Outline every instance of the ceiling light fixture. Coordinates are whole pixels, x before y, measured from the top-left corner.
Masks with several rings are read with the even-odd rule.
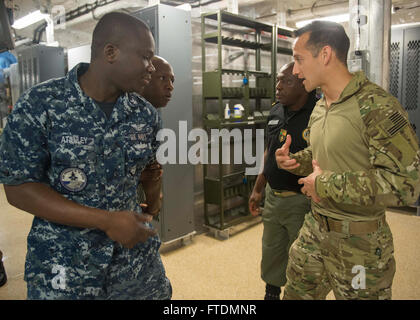
[[[192,9],[190,4],[189,3],[185,3],[187,4],[184,4],[176,6],[176,8],[177,8],[187,11],[191,11],[191,9]]]
[[[16,20],[15,21],[12,26],[15,29],[22,29],[28,26],[43,20],[45,20],[45,17],[49,15],[43,13],[39,10],[32,12],[25,16]]]

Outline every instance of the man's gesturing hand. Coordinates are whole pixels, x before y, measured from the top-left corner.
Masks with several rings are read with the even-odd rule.
[[[289,150],[291,143],[292,139],[290,135],[287,135],[286,140],[282,147],[276,150],[275,156],[278,167],[285,170],[291,170],[296,168],[300,166],[300,164],[296,162],[296,160],[295,159],[291,159],[289,155]]]
[[[249,199],[249,209],[250,213],[254,216],[258,216],[259,215],[261,211],[260,206],[261,200],[262,202],[263,194],[260,192],[256,192],[258,191],[253,190]]]
[[[117,242],[118,242],[127,248],[132,248],[139,242],[146,242],[149,237],[156,235],[156,230],[151,229],[147,227],[144,223],[148,221],[148,218],[143,215],[134,212],[128,211],[118,211],[114,212],[110,212],[110,217],[106,228],[102,231],[105,231],[108,237]]]
[[[308,176],[304,178],[300,178],[298,181],[299,184],[303,184],[304,185],[301,189],[302,193],[304,194],[308,197],[312,198],[313,201],[317,203],[321,201],[321,200],[317,194],[316,191],[315,185],[316,177],[321,174],[323,172],[316,160],[312,160],[313,172]]]

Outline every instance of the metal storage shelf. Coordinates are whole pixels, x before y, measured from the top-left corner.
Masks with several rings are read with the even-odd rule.
[[[215,228],[220,230],[224,230],[228,228],[249,220],[249,214],[247,210],[243,207],[240,206],[225,210],[223,216],[217,214],[211,215],[212,214],[207,215],[206,220],[206,224],[208,227]]]
[[[260,49],[266,51],[271,51],[272,47],[271,43],[258,43],[246,40],[236,39],[235,38],[222,36],[221,38],[223,46],[224,45],[233,46],[243,48],[254,49]],[[210,35],[206,35],[205,37],[205,41],[211,43],[217,44],[218,42],[218,37],[212,34]],[[292,49],[278,47],[277,50],[278,53],[292,55]]]
[[[241,15],[239,15],[224,11],[220,11],[218,12],[214,12],[201,15],[208,19],[216,20],[216,21],[220,20],[226,23],[238,26],[240,26],[267,32],[271,33],[272,31],[270,24],[260,22]],[[292,37],[292,31],[287,29],[277,27],[277,33],[282,36]]]
[[[204,125],[208,128],[213,128],[226,127],[224,128],[231,127],[239,127],[250,126],[254,126],[257,124],[262,124],[262,125],[266,123],[266,118],[262,118],[264,119],[250,120],[237,120],[225,121],[225,122],[217,120],[204,120]]]
[[[264,126],[268,116],[268,112],[261,109],[262,99],[268,99],[271,103],[275,101],[276,63],[277,53],[292,55],[291,49],[278,47],[278,35],[292,37],[292,32],[272,24],[259,22],[242,16],[223,11],[212,12],[201,15],[202,32],[203,122],[205,129],[218,128],[240,128]],[[227,165],[219,164],[217,168],[218,173],[216,177],[210,177],[207,165],[203,165],[204,185],[204,207],[205,223],[208,227],[223,230],[253,217],[248,210],[248,201],[257,176],[246,176],[244,170],[226,174],[225,169]],[[255,70],[240,70],[232,68],[224,68],[222,61],[222,46],[233,46],[245,49],[255,50]],[[224,99],[231,99],[240,100],[245,110],[242,118],[224,119]],[[206,70],[206,46],[209,42],[217,45],[217,67],[212,70]],[[249,28],[246,32],[255,39],[239,39],[221,34],[228,24],[235,27],[229,30],[235,32],[241,27]],[[223,86],[222,77],[229,74],[243,77],[241,87]],[[271,52],[270,65],[270,72],[261,71],[261,51]],[[207,104],[210,100],[217,101],[218,113],[208,113]],[[206,33],[206,19],[216,20],[217,29]],[[250,105],[250,100],[255,101],[255,110],[251,112]],[[251,77],[255,78],[255,86],[251,87],[249,81]],[[219,143],[219,156],[222,152],[222,143]],[[262,41],[262,34],[265,34],[265,42]]]
[[[254,70],[245,70],[229,69],[225,69],[225,68],[220,71],[224,74],[245,74],[247,73],[253,75],[259,76],[270,77],[270,74],[267,72],[260,71]],[[216,69],[214,72],[218,72]]]
[[[248,88],[248,90],[244,88],[238,87],[222,87],[221,91],[221,95],[222,95],[224,99],[231,99],[246,98],[247,94],[249,97],[251,99],[261,98],[272,99],[272,95],[267,88]],[[220,93],[213,89],[214,90],[203,91],[203,97],[207,99],[217,99],[220,97]]]
[[[272,50],[266,45],[250,41],[232,38],[233,37],[227,37],[223,36],[221,37],[222,43],[222,45],[234,46],[236,47],[252,49],[263,49],[267,51],[268,51]],[[217,36],[212,36],[214,37],[206,37],[205,40],[206,42],[213,43],[217,44],[219,40]]]
[[[245,182],[239,180],[244,176],[244,172],[240,172],[223,176],[222,180],[215,178],[206,178],[204,179],[206,194],[205,192],[206,205],[218,205],[222,202],[224,203],[228,200],[238,197],[242,198],[242,204],[235,204],[229,208],[225,207],[222,214],[218,211],[212,213],[208,211],[205,217],[206,224],[210,227],[222,230],[249,219],[250,217],[247,202],[249,195],[252,191],[255,180],[255,176],[248,177]]]

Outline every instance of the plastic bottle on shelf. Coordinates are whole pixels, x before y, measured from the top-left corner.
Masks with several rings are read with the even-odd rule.
[[[242,118],[243,114],[244,108],[241,104],[235,104],[234,109],[234,118]]]
[[[229,106],[229,105],[227,102],[226,105],[224,112],[224,118],[226,119],[230,119],[230,116],[231,112]]]

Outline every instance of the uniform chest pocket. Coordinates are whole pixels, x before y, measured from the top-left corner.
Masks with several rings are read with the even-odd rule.
[[[121,132],[120,142],[123,146],[124,158],[124,172],[125,176],[131,184],[138,184],[140,176],[142,170],[151,159],[153,155],[152,144],[156,137],[155,136],[153,128],[146,124],[138,123],[140,124],[131,124],[126,126]]]
[[[142,170],[147,164],[151,157],[150,146],[140,147],[136,147],[130,144],[125,150],[125,158],[126,162],[125,169],[127,175],[133,177],[139,178]]]
[[[283,125],[283,123],[279,120],[281,119],[272,118],[274,119],[270,119],[267,125],[267,135],[270,137],[278,136],[279,133]]]
[[[142,170],[153,157],[152,142],[152,134],[144,130],[142,132],[138,132],[135,134],[130,134],[126,136],[124,143],[125,161],[126,173],[133,176],[134,175],[139,176]]]
[[[70,148],[64,146],[57,149],[51,156],[52,177],[55,181],[55,185],[62,191],[79,192],[83,190],[90,185],[95,185],[96,177],[97,156],[93,148],[88,148],[83,146],[79,146]]]
[[[57,163],[65,165],[74,165],[84,167],[90,166],[96,163],[97,159],[97,155],[93,147],[82,146],[72,147],[61,146],[54,151],[51,156],[52,163]]]

